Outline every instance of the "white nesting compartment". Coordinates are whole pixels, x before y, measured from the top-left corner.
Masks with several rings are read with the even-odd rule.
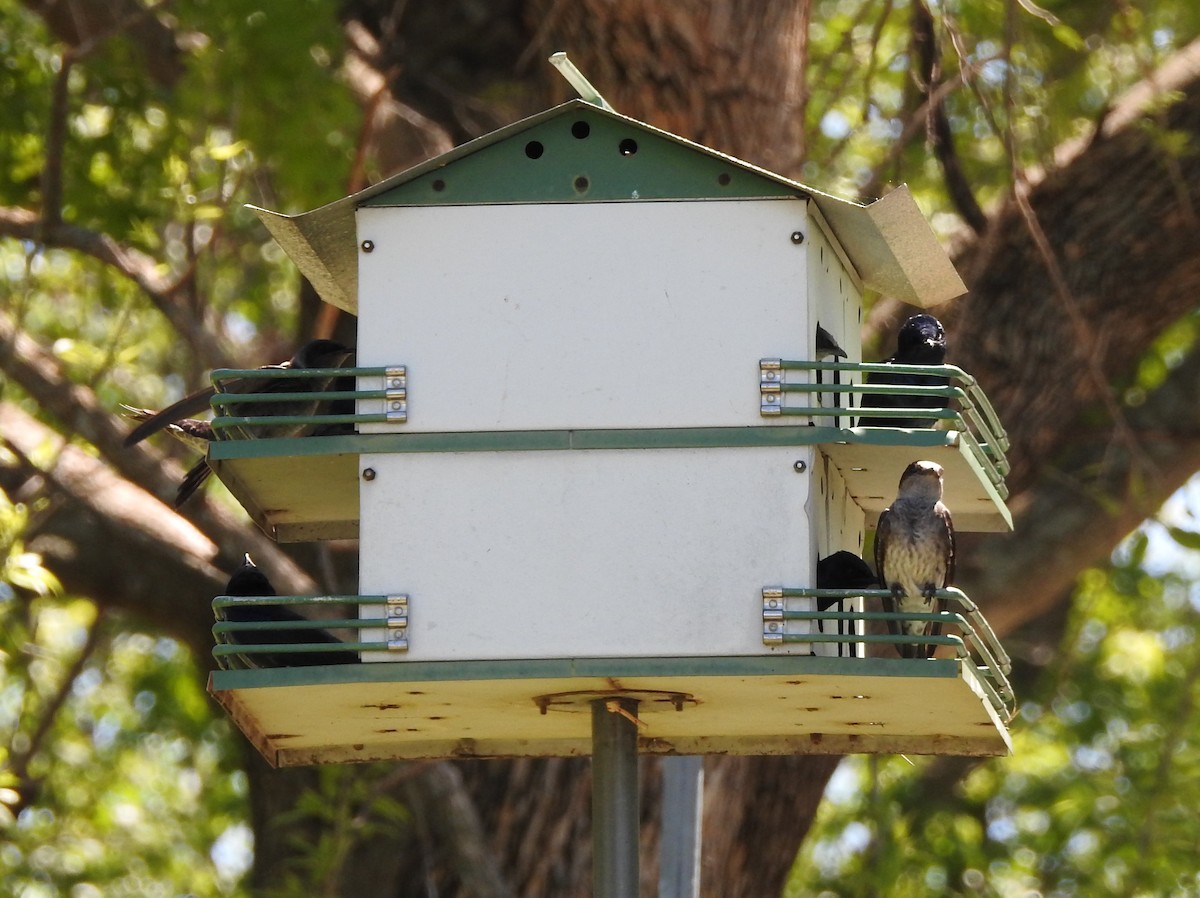
[[[769,650],[762,645],[761,589],[768,584],[812,583],[810,477],[796,472],[797,460],[811,468],[813,448],[735,448],[388,454],[364,456],[361,463],[376,470],[374,479],[362,485],[361,581],[363,594],[403,593],[409,595],[409,661],[575,657],[722,656],[779,652],[808,654],[813,646],[798,644]],[[369,660],[398,660],[396,655],[374,654]],[[367,630],[367,639],[383,639],[383,632]],[[364,616],[379,614],[379,608],[364,607]]]
[[[402,359],[408,371],[408,421],[403,424],[362,425],[362,432],[435,432],[596,428],[761,427],[756,368],[761,357],[810,358],[814,328],[806,300],[808,247],[792,239],[811,230],[804,198],[758,200],[534,204],[363,208],[358,211],[358,233],[374,250],[359,255],[359,365],[387,365]],[[383,408],[363,402],[363,412]]]

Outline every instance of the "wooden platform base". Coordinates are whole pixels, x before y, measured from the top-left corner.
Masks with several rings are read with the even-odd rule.
[[[850,659],[779,655],[762,657],[595,659],[470,662],[403,662],[296,668],[215,671],[208,688],[271,765],[284,766],[416,758],[552,756],[588,756],[591,746],[589,702],[598,698],[626,696],[639,700],[639,751],[650,754],[792,754],[891,753],[989,756],[1011,752],[1008,731],[980,687],[975,669],[958,660]]]

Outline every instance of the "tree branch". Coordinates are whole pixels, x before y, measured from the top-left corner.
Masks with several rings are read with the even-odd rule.
[[[957,211],[976,234],[982,234],[988,226],[988,219],[979,205],[963,170],[955,149],[953,134],[939,90],[940,70],[940,54],[932,15],[924,0],[917,0],[913,3],[911,26],[913,43],[917,50],[919,69],[919,86],[925,97],[925,105],[928,115],[928,138],[941,167],[947,191]]]
[[[0,237],[9,237],[55,248],[74,250],[101,261],[135,283],[185,340],[202,364],[208,367],[220,367],[228,360],[229,354],[217,338],[206,331],[178,298],[176,285],[161,276],[157,261],[136,249],[124,246],[110,236],[78,225],[61,222],[50,224],[28,210],[12,207],[0,207]]]
[[[148,445],[123,446],[128,427],[124,419],[103,411],[91,390],[71,382],[55,359],[17,329],[8,315],[0,312],[0,368],[36,400],[42,409],[59,419],[68,431],[95,445],[121,474],[138,484],[144,484],[164,501],[173,496],[183,473],[181,468]],[[281,593],[302,594],[316,592],[316,583],[268,538],[204,496],[196,498],[188,514],[224,548],[220,564],[231,569],[244,551],[251,551],[272,574]],[[133,528],[149,512],[143,509],[130,519],[119,503],[107,512]],[[104,499],[101,493],[90,494],[86,480],[80,483],[75,498],[87,503]],[[162,503],[162,511],[179,524],[187,523]],[[155,531],[171,532],[175,525],[155,524]],[[37,443],[18,448],[31,457]],[[216,552],[201,553],[211,561]],[[62,438],[55,436],[55,445],[62,444]],[[15,439],[4,430],[10,441]],[[5,409],[10,415],[16,409]]]

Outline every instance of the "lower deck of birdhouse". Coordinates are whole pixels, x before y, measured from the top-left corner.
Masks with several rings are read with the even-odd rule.
[[[278,766],[425,758],[583,756],[591,753],[591,701],[621,697],[638,700],[639,751],[648,754],[732,754],[745,755],[874,753],[1002,755],[1012,751],[1007,728],[988,699],[975,667],[962,659],[838,658],[773,654],[763,657],[598,659],[555,659],[461,662],[408,662],[214,671],[209,690],[270,764]]]

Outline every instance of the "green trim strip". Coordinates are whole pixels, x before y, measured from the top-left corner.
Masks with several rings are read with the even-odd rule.
[[[213,460],[287,456],[427,452],[473,452],[590,449],[701,448],[810,446],[831,443],[859,443],[879,445],[904,445],[916,448],[955,446],[959,434],[937,430],[906,431],[882,428],[859,431],[841,428],[782,424],[756,427],[522,431],[495,431],[428,433],[419,432],[213,441],[208,452]]]
[[[958,659],[844,658],[779,654],[745,656],[536,659],[461,661],[412,661],[399,656],[390,662],[284,668],[212,671],[213,690],[307,685],[393,682],[482,681],[488,680],[647,677],[839,675],[952,679],[961,676],[962,664]]]

